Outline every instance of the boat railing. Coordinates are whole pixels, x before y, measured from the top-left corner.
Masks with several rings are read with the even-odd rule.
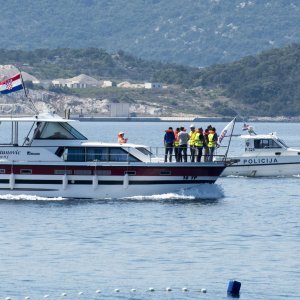
[[[166,147],[149,147],[149,154],[148,154],[150,162],[160,160],[160,162],[170,162],[170,156],[171,158],[171,162],[197,162],[198,154],[198,149],[195,149],[195,151],[193,155],[190,147],[188,147],[186,151],[186,155],[185,156],[184,152],[179,150],[174,147],[172,148],[171,153],[167,151]],[[214,153],[210,158],[210,156],[207,152],[206,153],[204,148],[203,147],[200,162],[219,161],[225,161],[226,159],[225,155],[223,154],[219,154],[216,150]]]
[[[134,147],[130,146],[121,148],[117,147],[83,147],[69,146],[61,147],[52,146],[47,147],[51,152],[56,154],[58,158],[62,158],[62,162],[79,162],[93,163],[91,162],[100,163],[106,162],[115,163],[127,163],[129,164],[134,162],[163,163],[186,163],[209,162],[226,162],[227,160],[224,154],[220,155],[216,151],[211,158],[204,150],[199,161],[197,150],[193,156],[190,148],[187,148],[186,154],[175,151],[167,152],[165,147]],[[28,158],[27,162],[48,162],[47,159],[44,160],[39,156],[34,155]],[[9,155],[5,155],[5,151],[3,151],[3,161],[12,160],[8,157],[15,153],[7,153]],[[14,163],[20,163],[21,161],[12,158]],[[40,148],[36,146],[31,146],[30,149]],[[48,161],[52,163],[56,161],[52,159]],[[13,151],[6,151],[9,152],[15,152]]]

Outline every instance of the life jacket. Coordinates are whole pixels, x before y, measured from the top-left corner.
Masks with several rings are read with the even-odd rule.
[[[180,133],[175,131],[174,133],[175,137],[174,144],[175,147],[179,147],[179,140],[178,133]]]
[[[195,144],[195,139],[197,132],[196,131],[192,132],[192,130],[189,134],[189,138],[190,136],[189,140],[189,144],[190,146],[194,146]]]
[[[195,141],[194,145],[197,147],[203,147],[203,139],[204,141],[203,133],[197,132],[195,136]]]
[[[167,130],[165,130],[165,135],[164,139],[165,143],[174,143],[175,138],[175,134],[174,134],[173,130],[169,129]]]
[[[217,143],[218,142],[214,139],[215,137],[215,132],[211,131],[210,131],[208,135],[208,145],[206,145],[210,148],[216,147]]]

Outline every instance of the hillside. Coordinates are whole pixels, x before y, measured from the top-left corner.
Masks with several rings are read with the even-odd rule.
[[[284,48],[266,51],[256,56],[249,56],[232,63],[217,65],[201,69],[173,64],[164,64],[159,62],[142,60],[120,51],[116,54],[111,55],[100,49],[65,49],[24,51],[18,50],[0,50],[0,64],[10,64],[20,66],[22,70],[40,79],[48,79],[72,77],[82,74],[92,76],[97,79],[111,79],[117,82],[128,80],[132,82],[159,81],[168,87],[158,90],[111,88],[107,89],[99,88],[77,89],[61,88],[49,88],[53,92],[57,92],[57,97],[50,94],[46,97],[53,107],[56,100],[60,103],[56,109],[64,107],[62,99],[68,95],[68,103],[78,112],[82,107],[88,112],[92,112],[92,107],[85,108],[86,99],[108,100],[112,102],[126,102],[136,107],[136,111],[142,112],[143,109],[163,115],[190,114],[206,116],[232,116],[238,114],[244,116],[277,116],[296,117],[300,116],[300,85],[300,44],[294,44]],[[37,91],[38,87],[32,85],[30,86]],[[73,106],[72,101],[77,104]]]
[[[102,79],[132,80],[139,81],[158,81],[173,84],[179,84],[188,88],[191,84],[191,80],[196,79],[199,73],[199,69],[190,67],[173,64],[165,64],[155,61],[151,61],[143,60],[120,51],[115,54],[110,54],[103,50],[94,48],[80,49],[73,49],[65,48],[63,49],[39,49],[31,51],[0,49],[0,65],[12,64],[40,79],[48,79],[72,77],[82,73]]]
[[[182,1],[178,0],[126,0],[76,0],[55,1],[41,0],[37,1],[31,0],[24,1],[12,0],[1,3],[0,30],[5,33],[0,36],[1,46],[7,49],[23,49],[28,50],[44,48],[86,48],[90,47],[101,48],[113,53],[123,50],[127,53],[149,60],[180,63],[185,65],[202,66],[233,61],[248,55],[255,55],[263,50],[281,47],[300,40],[300,1],[288,0],[253,0],[249,1],[233,0]]]
[[[281,115],[291,117],[300,115],[300,44],[295,44],[288,47],[264,52],[257,56],[249,56],[230,64],[218,65],[202,70],[199,80],[193,83],[200,86],[214,88],[218,87],[224,90],[223,95],[231,99],[232,103],[238,103],[239,107],[239,111],[246,115],[271,116],[277,116]]]

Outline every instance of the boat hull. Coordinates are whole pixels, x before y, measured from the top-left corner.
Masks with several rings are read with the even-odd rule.
[[[290,156],[288,157],[266,157],[246,158],[242,157],[238,158],[240,162],[227,167],[223,172],[221,176],[235,176],[258,177],[274,177],[278,176],[282,177],[287,176],[298,176],[300,173],[300,157],[296,156]]]
[[[32,195],[44,197],[52,197],[92,199],[119,198],[137,196],[144,196],[178,192],[183,189],[195,187],[200,187],[204,184],[213,184],[218,178],[226,166],[221,163],[179,164],[159,164],[155,165],[147,164],[141,164],[126,166],[96,165],[92,166],[74,165],[10,165],[0,166],[0,170],[4,170],[5,174],[0,174],[0,195]],[[31,174],[21,174],[25,171]]]

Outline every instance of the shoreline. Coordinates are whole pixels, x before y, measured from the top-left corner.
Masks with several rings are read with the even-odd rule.
[[[83,122],[230,122],[234,117],[82,117],[70,116],[70,119],[77,120]],[[273,123],[299,123],[300,119],[283,118],[281,117],[277,119],[275,118],[268,118],[262,117],[264,118],[246,118],[242,120],[241,118],[237,118],[237,122],[244,122]]]

